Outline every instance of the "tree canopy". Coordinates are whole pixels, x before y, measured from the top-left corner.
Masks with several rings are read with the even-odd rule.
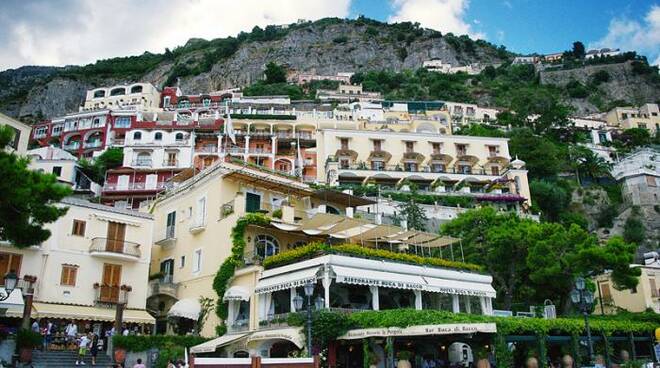
[[[514,305],[528,305],[532,303],[542,303],[546,298],[563,307],[564,313],[570,309],[569,294],[574,279],[579,276],[592,276],[611,269],[616,288],[633,288],[637,283],[640,270],[628,267],[634,260],[636,244],[626,242],[620,237],[614,237],[602,246],[595,237],[576,224],[565,225],[549,222],[540,223],[527,219],[522,219],[512,214],[500,214],[494,208],[486,207],[465,212],[452,221],[443,225],[440,231],[444,234],[461,238],[466,261],[484,266],[488,273],[492,275],[495,288],[503,293],[503,298],[496,300],[503,308],[509,309]]]
[[[29,159],[17,155],[3,150],[13,138],[13,131],[5,126],[0,126],[0,177],[4,178],[0,182],[0,239],[7,240],[13,245],[20,248],[37,245],[48,239],[51,232],[44,228],[45,224],[53,222],[66,213],[67,209],[55,204],[71,192],[70,188],[59,183],[54,175],[33,171],[28,168]]]

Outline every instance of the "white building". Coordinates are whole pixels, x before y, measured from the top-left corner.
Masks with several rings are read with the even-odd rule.
[[[647,147],[637,150],[614,165],[611,170],[612,176],[618,181],[623,183],[622,191],[624,200],[633,205],[655,205],[660,203],[660,152],[656,149]]]
[[[79,331],[83,331],[84,324],[90,322],[93,330],[99,334],[114,324],[116,304],[125,299],[124,323],[152,325],[156,321],[145,310],[148,287],[148,279],[153,231],[153,218],[148,214],[113,208],[69,197],[61,201],[61,206],[69,207],[67,213],[56,221],[45,226],[51,233],[50,238],[40,245],[22,249],[16,248],[5,242],[1,242],[0,263],[0,273],[5,274],[13,269],[21,278],[27,275],[36,276],[34,300],[32,318],[59,320],[58,325],[64,325],[66,320],[75,320],[80,324]]]
[[[86,98],[81,111],[85,111],[103,109],[128,109],[146,111],[155,111],[159,109],[160,99],[160,92],[151,83],[137,83],[129,85],[118,85],[110,87],[102,87],[86,91]]]
[[[149,169],[153,170],[164,169],[174,169],[187,168],[192,166],[192,156],[194,144],[194,140],[193,133],[186,131],[175,130],[171,131],[161,130],[144,130],[137,129],[127,132],[124,143],[124,159],[123,166],[125,167]]]
[[[17,152],[19,154],[24,154],[27,150],[28,146],[28,142],[30,138],[31,127],[30,126],[8,116],[0,113],[0,125],[5,126],[9,126],[14,132],[14,137],[13,141],[9,145],[9,150]]]
[[[587,51],[586,56],[585,54],[585,59],[592,59],[596,57],[608,57],[615,56],[620,54],[620,50],[618,49],[603,48],[601,49],[594,49]]]
[[[464,66],[452,66],[452,64],[446,63],[448,64],[443,63],[441,59],[431,59],[423,62],[422,67],[429,71],[442,73],[445,74],[454,74],[459,72],[463,72],[471,75],[475,75],[480,73],[484,68],[477,65],[472,64]]]
[[[31,159],[29,167],[33,170],[56,175],[58,181],[69,186],[75,191],[89,192],[97,195],[100,194],[100,186],[92,181],[80,170],[80,166],[76,157],[68,152],[56,147],[42,147],[27,151],[26,155]]]
[[[450,115],[454,126],[459,126],[472,123],[493,122],[497,120],[497,115],[502,111],[501,109],[481,107],[475,104],[471,104],[451,102],[445,102],[446,108]]]

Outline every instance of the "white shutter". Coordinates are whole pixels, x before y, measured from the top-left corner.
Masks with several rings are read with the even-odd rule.
[[[146,176],[145,190],[146,189],[156,189],[157,185],[158,175],[156,174],[150,174]]]
[[[118,177],[117,188],[119,190],[124,190],[128,189],[130,177],[127,175],[122,175]]]

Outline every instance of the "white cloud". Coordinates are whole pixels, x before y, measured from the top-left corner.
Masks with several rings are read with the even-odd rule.
[[[67,0],[52,2],[45,0],[28,0],[12,2],[11,0],[0,15],[0,70],[23,65],[59,65],[91,63],[98,59],[139,54],[145,51],[162,52],[164,48],[182,45],[192,37],[209,39],[237,34],[241,31],[249,31],[256,25],[282,24],[294,22],[301,18],[311,20],[327,17],[345,17],[349,14],[350,0],[244,0],[240,1],[220,0],[183,0],[177,1],[147,0],[139,1],[125,0],[103,1]]]
[[[468,22],[464,20],[465,13],[469,5],[469,0],[392,0],[394,14],[389,17],[388,22],[400,22],[405,21],[418,22],[424,27],[435,29],[444,33],[453,33],[459,35],[466,34],[474,38],[480,38],[485,39],[485,34],[474,30]]]
[[[593,43],[589,44],[589,48],[600,48],[605,47],[616,48],[620,48],[624,51],[636,51],[648,57],[651,64],[660,65],[660,5],[653,5],[642,21],[633,20],[628,18],[615,18],[611,20],[608,29],[608,33],[601,39]]]

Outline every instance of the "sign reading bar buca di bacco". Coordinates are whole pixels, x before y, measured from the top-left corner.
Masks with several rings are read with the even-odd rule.
[[[345,340],[358,339],[370,337],[410,336],[446,335],[455,334],[488,333],[496,333],[496,323],[473,323],[471,324],[454,324],[426,325],[412,326],[405,328],[394,327],[386,328],[376,328],[351,330],[339,338]]]

